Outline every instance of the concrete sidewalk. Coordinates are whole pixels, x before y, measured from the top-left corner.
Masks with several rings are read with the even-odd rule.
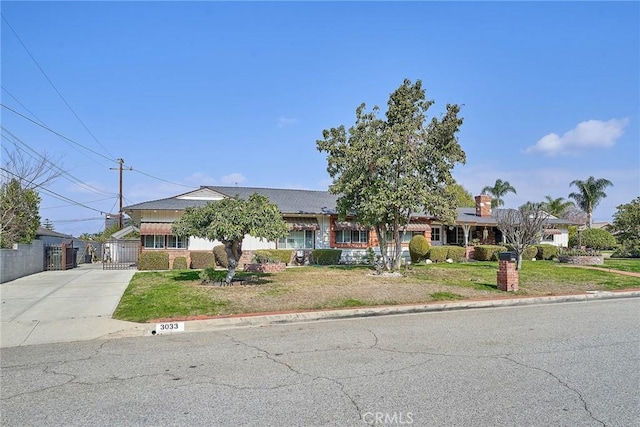
[[[102,270],[102,264],[81,264],[75,269],[63,271],[47,271],[27,276],[0,285],[0,348],[49,343],[78,341],[106,337],[114,333],[122,334],[129,330],[134,334],[143,334],[145,327],[135,323],[115,320],[111,317],[117,306],[133,275],[136,270]]]

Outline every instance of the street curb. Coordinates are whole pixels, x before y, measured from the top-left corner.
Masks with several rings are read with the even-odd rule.
[[[185,332],[211,331],[236,328],[251,327],[261,327],[280,324],[368,317],[435,312],[517,306],[538,305],[557,303],[576,302],[640,297],[640,291],[611,292],[607,291],[591,291],[585,294],[575,295],[536,297],[478,301],[456,302],[437,304],[425,304],[406,306],[390,306],[335,310],[304,312],[260,315],[250,315],[199,320],[185,321]],[[147,334],[156,334],[156,324],[149,324]]]

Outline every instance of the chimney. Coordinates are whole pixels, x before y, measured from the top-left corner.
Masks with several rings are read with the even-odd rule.
[[[476,216],[483,217],[491,217],[492,213],[491,207],[492,195],[483,194],[475,196],[476,208]]]

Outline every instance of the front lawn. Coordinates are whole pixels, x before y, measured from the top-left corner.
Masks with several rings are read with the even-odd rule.
[[[640,273],[640,258],[627,258],[629,259],[617,258],[612,259],[610,258],[605,258],[605,267],[617,270],[633,272]]]
[[[245,284],[225,287],[200,285],[199,271],[136,272],[114,315],[117,319],[141,322],[159,319],[182,318],[250,313],[340,308],[383,305],[409,304],[502,297],[571,294],[594,290],[640,289],[640,278],[602,271],[578,268],[549,261],[524,261],[519,277],[520,289],[517,293],[507,293],[497,290],[496,282],[497,262],[475,262],[452,264],[415,265],[401,277],[374,276],[370,268],[354,266],[304,267],[289,268],[282,273],[266,274],[238,274],[246,279]],[[638,264],[629,264],[626,268],[636,268]]]

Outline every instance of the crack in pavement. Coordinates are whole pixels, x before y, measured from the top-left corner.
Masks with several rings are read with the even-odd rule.
[[[329,377],[323,376],[318,376],[313,380],[318,379],[323,379],[333,383],[340,386],[340,392],[349,399],[352,405],[355,409],[357,413],[358,419],[364,421],[364,417],[362,411],[360,407],[353,397],[345,390],[345,385],[337,379]]]
[[[582,404],[589,417],[603,426],[606,427],[606,424],[601,420],[595,417],[595,416],[590,410],[586,401],[580,392],[576,389],[572,387],[567,383],[551,372],[541,368],[524,364],[526,363],[519,362],[507,356],[500,356],[499,358],[509,361],[515,364],[532,370],[536,370],[545,373],[553,378],[560,384],[565,388],[573,392],[578,397]]]

